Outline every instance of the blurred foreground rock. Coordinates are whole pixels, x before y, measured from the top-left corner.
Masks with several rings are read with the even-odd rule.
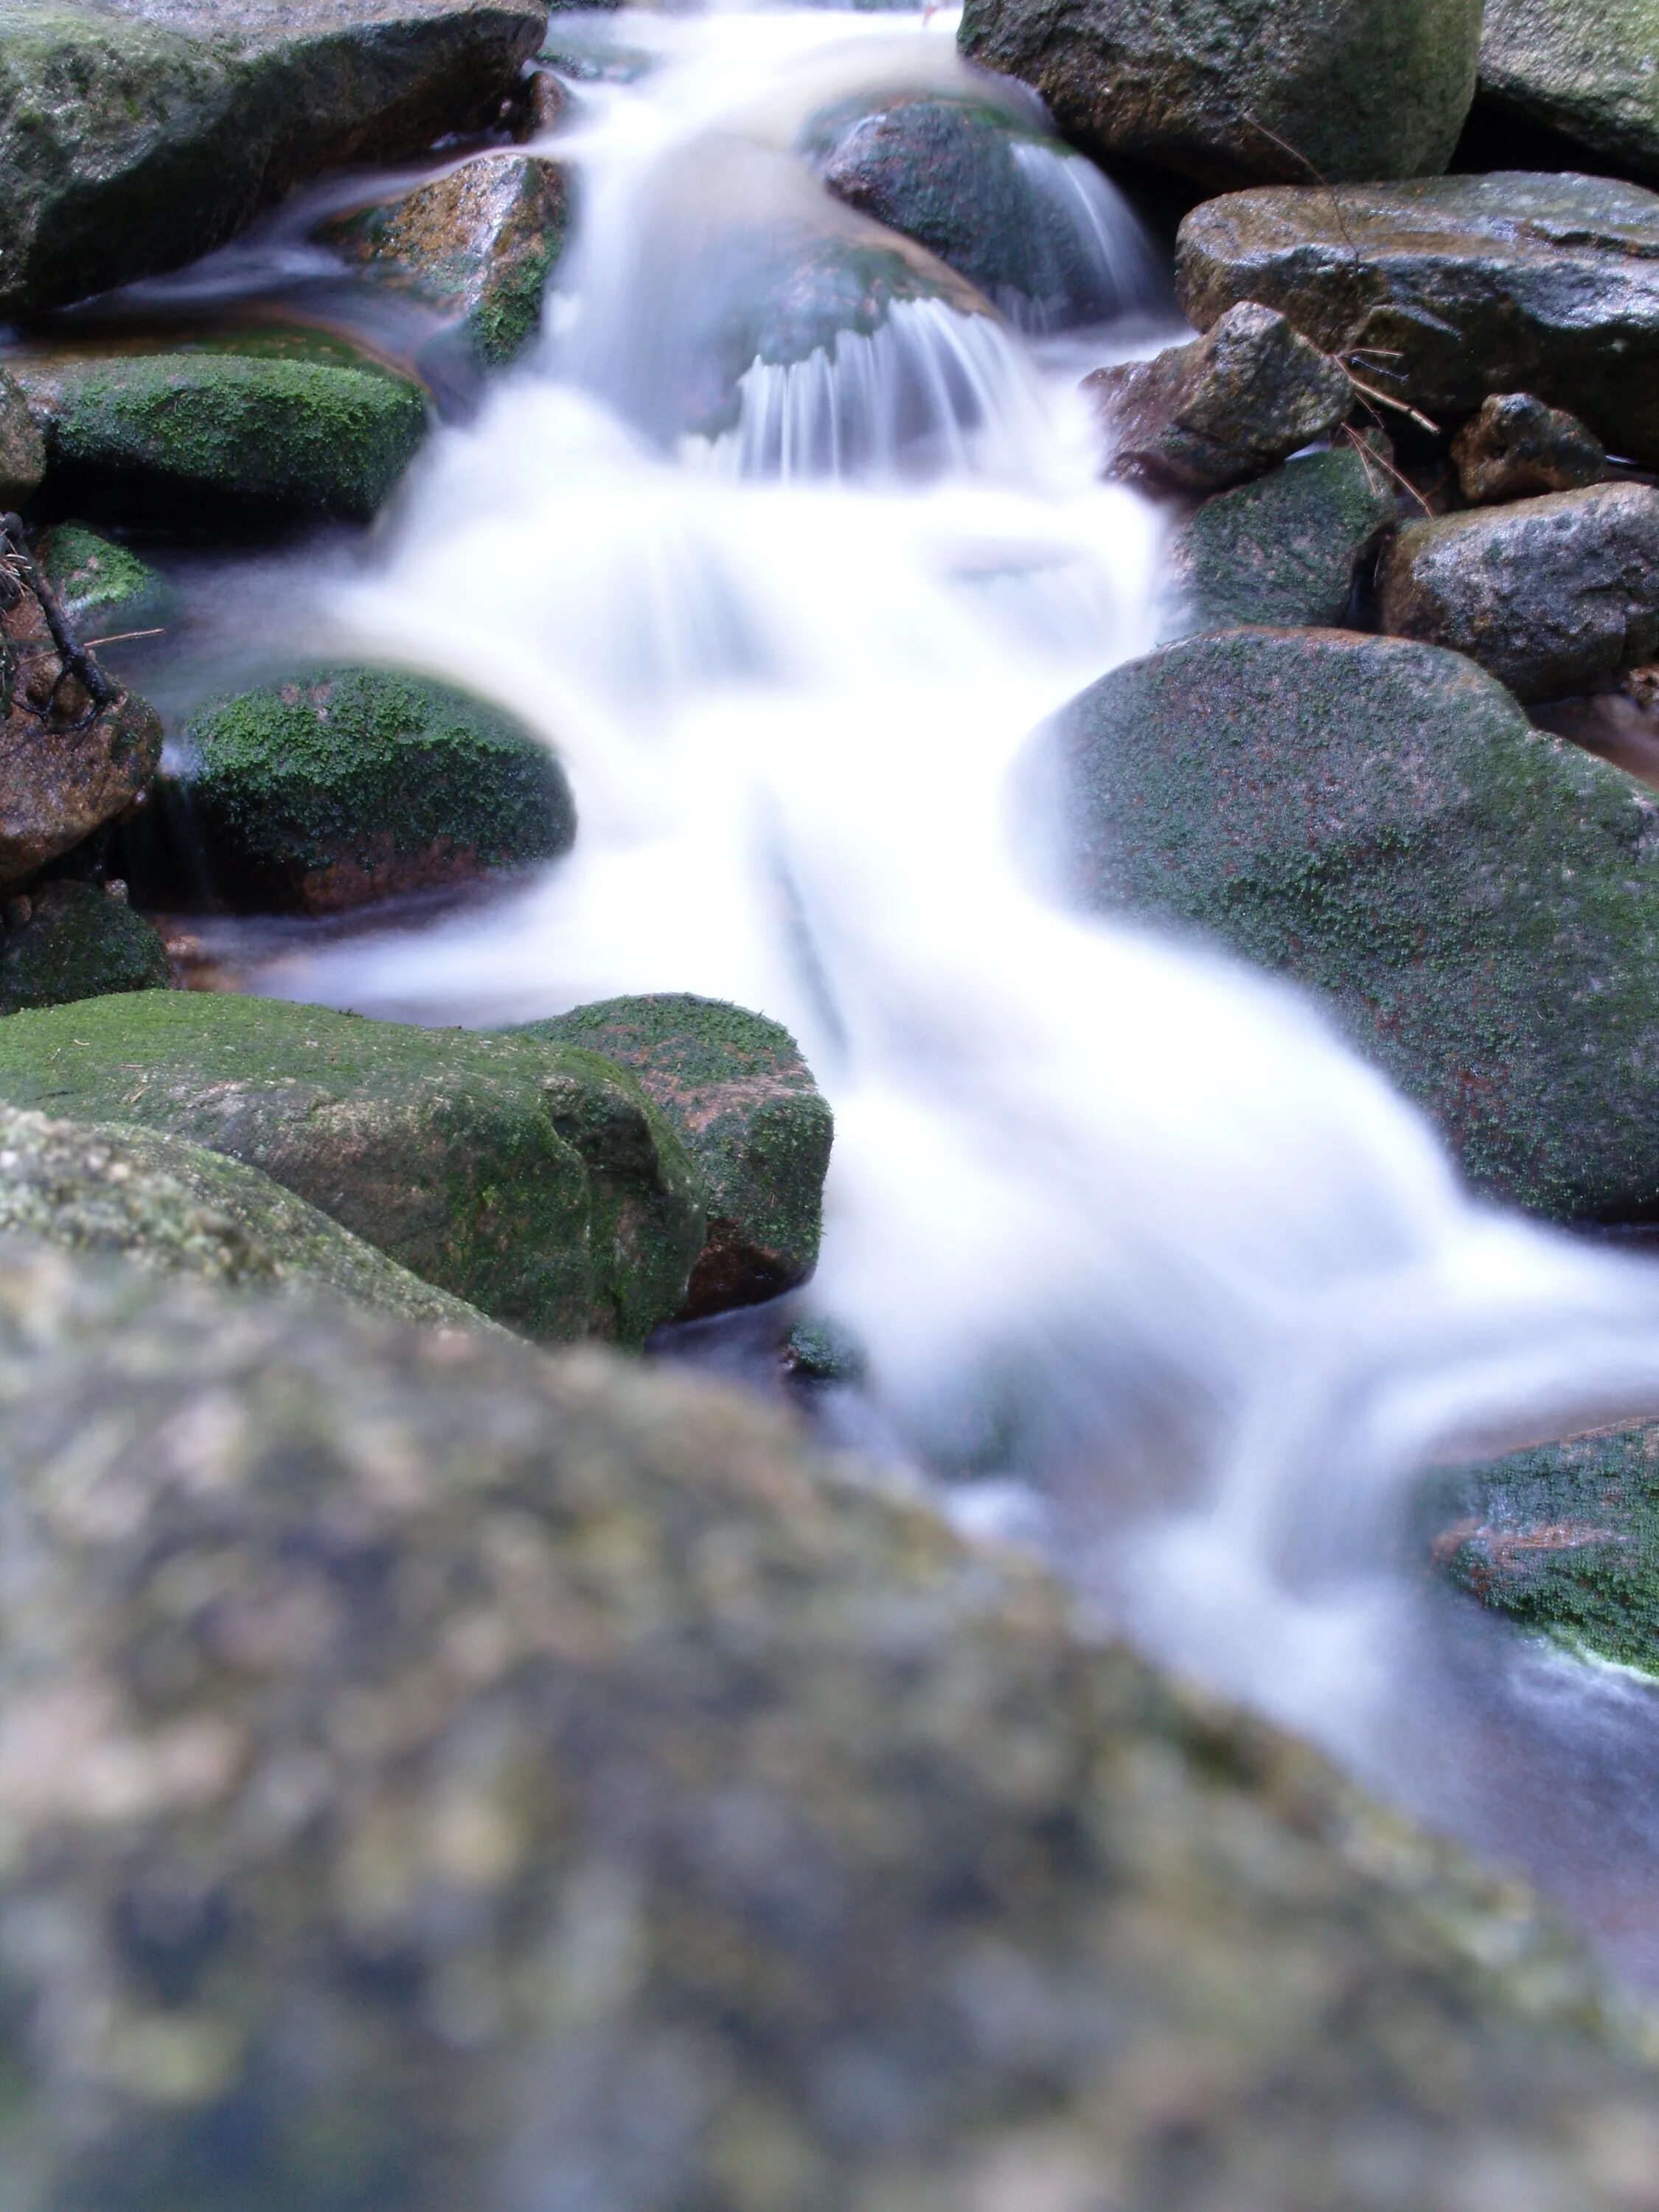
[[[1371,1807],[1310,1753],[1075,1634],[1052,1585],[805,1452],[789,1426],[740,1401],[589,1353],[562,1356],[218,1293],[104,1279],[13,1248],[0,1258],[0,1475],[8,1504],[0,1686],[0,2153],[18,2212],[1204,2212],[1410,2205],[1412,2211],[1653,2212],[1659,2145],[1656,2083],[1623,2052],[1586,1965],[1527,1902]]]

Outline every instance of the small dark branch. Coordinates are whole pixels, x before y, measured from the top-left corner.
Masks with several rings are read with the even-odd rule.
[[[0,562],[38,599],[61,665],[45,707],[34,707],[18,689],[11,701],[43,721],[50,721],[56,710],[60,690],[71,677],[81,684],[90,702],[85,713],[66,729],[76,732],[88,726],[120,696],[88,651],[77,641],[56,595],[29,554],[21,519],[9,513],[0,517]]]

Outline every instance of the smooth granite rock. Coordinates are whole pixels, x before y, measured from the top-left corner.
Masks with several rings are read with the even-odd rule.
[[[1479,100],[1481,118],[1547,131],[1583,151],[1589,169],[1659,180],[1659,8],[1653,0],[1598,0],[1589,8],[1578,0],[1486,0],[1481,40]]]
[[[1659,462],[1659,196],[1634,185],[1586,176],[1503,173],[1342,188],[1252,191],[1210,201],[1188,215],[1178,234],[1176,281],[1183,310],[1205,330],[1242,300],[1266,302],[1373,386],[1449,428],[1476,410],[1489,394],[1526,392],[1577,415],[1615,453],[1650,466]]]
[[[1249,624],[1340,627],[1348,617],[1359,564],[1395,520],[1395,484],[1380,460],[1357,445],[1343,445],[1328,451],[1301,455],[1254,483],[1208,499],[1174,540],[1170,550],[1170,635]]]
[[[1071,703],[1043,743],[1060,772],[1082,897],[1102,909],[1146,915],[1199,933],[1316,991],[1364,1053],[1431,1114],[1478,1188],[1555,1218],[1644,1218],[1659,1200],[1659,796],[1629,775],[1530,725],[1508,691],[1465,658],[1403,640],[1327,630],[1243,629],[1183,641],[1112,672]]]

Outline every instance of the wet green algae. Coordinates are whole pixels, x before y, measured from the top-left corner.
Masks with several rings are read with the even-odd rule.
[[[133,1122],[178,1134],[258,1169],[419,1276],[532,1336],[558,1341],[592,1334],[635,1346],[678,1308],[703,1238],[703,1205],[696,1172],[673,1132],[628,1073],[588,1052],[533,1041],[414,1028],[276,1001],[193,993],[147,992],[13,1016],[0,1024],[0,1101],[89,1122]]]
[[[11,1015],[23,1009],[53,1006],[104,994],[167,988],[172,978],[167,945],[154,927],[97,883],[58,879],[34,891],[27,921],[9,921],[0,934],[0,1015]]]

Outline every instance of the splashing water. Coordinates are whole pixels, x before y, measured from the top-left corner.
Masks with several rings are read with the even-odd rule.
[[[961,86],[946,26],[817,13],[623,17],[617,34],[656,55],[651,75],[596,94],[577,140],[584,221],[538,360],[498,386],[476,423],[440,434],[378,560],[336,613],[354,643],[475,684],[543,729],[569,765],[582,823],[576,853],[526,891],[467,920],[336,950],[283,973],[289,993],[430,1022],[526,1019],[618,991],[690,988],[778,1017],[799,1036],[837,1113],[824,1252],[813,1296],[871,1347],[873,1397],[906,1452],[982,1498],[1014,1481],[1067,1570],[1140,1639],[1323,1740],[1374,1783],[1553,1881],[1632,1971],[1659,1972],[1659,1704],[1645,1688],[1549,1654],[1425,1588],[1401,1554],[1413,1476],[1433,1462],[1659,1407],[1659,1276],[1474,1205],[1428,1127],[1290,991],[1203,952],[1066,912],[1048,897],[1018,769],[1033,727],[1104,668],[1151,644],[1160,525],[1131,495],[1098,484],[1079,403],[1002,324],[935,297],[899,301],[879,324],[780,362],[732,352],[780,265],[890,240],[827,202],[791,151],[804,117],[848,90]],[[1142,249],[1121,204],[1091,194],[1089,216],[1121,273]],[[712,390],[725,417],[693,428]]]

